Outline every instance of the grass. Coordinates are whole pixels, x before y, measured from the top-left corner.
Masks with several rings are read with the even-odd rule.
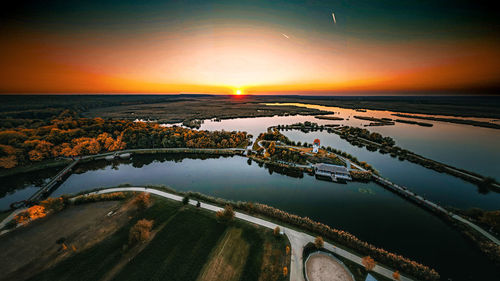
[[[249,224],[238,220],[232,223],[232,227],[227,230],[226,233],[212,252],[209,260],[205,265],[203,270],[200,274],[198,281],[219,280],[280,280],[288,280],[289,276],[283,277],[282,272],[284,266],[290,267],[290,261],[287,257],[286,252],[286,247],[289,243],[285,236],[275,237],[271,230]]]
[[[174,215],[181,203],[165,200],[156,200],[155,204],[142,212],[135,218],[131,220],[128,224],[100,243],[82,252],[76,254],[62,261],[53,267],[35,276],[29,280],[99,280],[121,259],[124,247],[128,242],[129,228],[138,220],[144,218],[155,218],[155,225],[157,225]]]
[[[258,280],[264,281],[267,280],[289,280],[289,276],[283,276],[283,266],[290,268],[290,260],[286,253],[286,245],[291,246],[285,236],[277,237],[273,236],[271,230],[266,230],[264,233],[263,249],[263,253],[261,270],[261,274]]]
[[[226,225],[217,222],[214,215],[201,211],[190,208],[186,208],[178,213],[156,236],[154,240],[150,242],[148,246],[131,261],[125,267],[113,280],[196,280],[198,275],[209,255],[212,249],[226,229]]]
[[[242,237],[243,229],[234,227],[227,229],[224,235],[212,252],[208,261],[203,268],[197,280],[200,281],[210,281],[214,280],[225,281],[236,281],[240,279],[243,269],[246,263],[249,252],[250,246]]]
[[[219,223],[213,212],[189,206],[184,206],[178,202],[154,196],[154,204],[146,210],[141,211],[122,228],[95,246],[69,257],[29,280],[99,280],[110,277],[114,280],[250,280],[288,280],[289,276],[282,276],[283,266],[290,267],[290,260],[285,251],[288,240],[284,237],[275,237],[270,229],[256,226],[240,220],[233,221],[228,224]],[[143,218],[154,220],[155,237],[142,247],[127,263],[128,255],[134,249],[127,249],[129,229],[138,220]],[[125,265],[117,266],[125,261]]]

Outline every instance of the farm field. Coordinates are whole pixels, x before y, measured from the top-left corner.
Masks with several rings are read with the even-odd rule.
[[[3,271],[9,273],[5,275],[0,280],[166,280],[246,280],[288,280],[282,274],[282,267],[289,264],[285,250],[288,241],[283,237],[275,237],[271,230],[261,228],[241,221],[219,222],[214,213],[158,197],[152,197],[153,203],[146,209],[137,208],[131,200],[99,202],[73,206],[9,233],[7,237],[33,237],[42,232],[44,239],[30,239],[22,240],[2,239],[7,243],[5,254],[13,254],[17,250],[13,247],[28,249],[19,253],[18,258],[11,258],[12,263],[7,264]],[[143,219],[153,221],[150,239],[133,246],[129,242],[129,231],[138,221]],[[22,256],[31,256],[27,262],[22,261]],[[109,225],[107,232],[99,231],[105,229],[103,225]],[[70,225],[65,229],[61,224]]]

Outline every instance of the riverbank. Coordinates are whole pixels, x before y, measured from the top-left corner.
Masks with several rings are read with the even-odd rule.
[[[458,124],[462,124],[475,126],[480,127],[496,129],[500,129],[500,124],[493,123],[480,121],[463,119],[453,118],[432,117],[430,116],[418,116],[405,114],[401,114],[395,113],[397,114],[392,114],[392,115],[400,117],[416,119],[430,120],[433,121],[446,122]]]
[[[29,165],[25,166],[21,166],[9,169],[1,169],[0,172],[0,178],[19,174],[32,172],[45,169],[61,167],[68,165],[72,160],[70,159],[50,159],[52,160],[47,160],[40,163],[36,163]]]

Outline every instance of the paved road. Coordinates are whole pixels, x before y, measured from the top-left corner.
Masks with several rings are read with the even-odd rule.
[[[245,214],[239,212],[235,212],[235,216],[240,219],[262,226],[273,229],[278,225],[288,238],[291,244],[291,256],[290,277],[290,281],[305,281],[303,273],[303,264],[302,255],[304,246],[309,243],[314,241],[314,237],[310,235],[258,218]],[[115,192],[123,192],[130,191],[147,192],[166,198],[178,201],[182,201],[182,197],[177,195],[151,188],[139,187],[122,187],[118,188],[111,188],[89,193],[92,194],[99,194]],[[358,264],[362,265],[362,258],[350,252],[337,247],[333,244],[325,242],[323,247],[337,254]],[[376,265],[373,271],[378,273],[392,280],[396,280],[392,278],[393,271],[380,265]],[[199,202],[201,203],[200,207],[214,212],[224,209],[214,205]],[[402,275],[401,276],[400,280],[405,281],[411,281],[412,279]],[[190,200],[188,204],[196,205],[197,201],[195,200]]]

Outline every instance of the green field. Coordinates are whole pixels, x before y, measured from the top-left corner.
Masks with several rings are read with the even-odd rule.
[[[257,227],[242,221],[234,221],[226,224],[217,221],[214,213],[191,206],[184,206],[180,203],[156,197],[153,205],[130,220],[128,224],[93,247],[67,258],[29,280],[187,280],[268,280],[271,276],[273,280],[288,280],[281,275],[283,266],[290,266],[285,253],[287,239],[274,237],[271,230]],[[153,231],[155,236],[147,243],[131,248],[127,247],[129,230],[142,217],[154,221]],[[207,274],[213,271],[225,272],[229,267],[233,271],[231,274]]]
[[[114,280],[196,280],[199,272],[203,266],[210,252],[226,229],[226,225],[217,223],[213,214],[209,214],[191,209],[187,209],[180,212],[157,234],[154,240],[119,273]]]

